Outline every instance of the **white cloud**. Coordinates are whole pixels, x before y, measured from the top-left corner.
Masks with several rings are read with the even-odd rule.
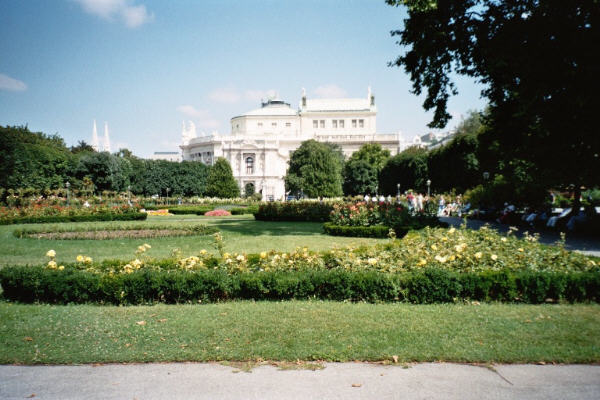
[[[314,91],[315,95],[320,98],[341,98],[346,97],[346,91],[334,84],[327,84],[329,85],[324,85],[317,87]]]
[[[73,0],[81,5],[85,12],[95,15],[107,20],[112,20],[116,17],[120,17],[128,28],[135,28],[153,20],[154,15],[147,12],[145,5],[133,5],[131,0]]]
[[[12,78],[7,75],[0,73],[0,90],[17,91],[23,91],[27,89],[27,85],[23,82],[19,80]]]
[[[216,102],[221,103],[232,104],[236,103],[240,101],[242,97],[240,93],[236,89],[231,87],[223,88],[216,89],[210,93],[209,92],[208,98]]]
[[[193,119],[197,126],[201,128],[208,129],[215,129],[220,126],[220,122],[212,117],[209,111],[200,109],[196,109],[193,105],[182,105],[177,107],[177,111]]]
[[[274,89],[270,89],[265,91],[261,90],[247,90],[244,95],[244,98],[249,101],[256,102],[269,98],[269,97],[273,97],[277,95],[277,93]]]

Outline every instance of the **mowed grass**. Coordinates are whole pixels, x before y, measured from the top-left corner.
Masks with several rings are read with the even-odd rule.
[[[600,305],[543,305],[539,306],[494,304],[464,305],[352,304],[348,303],[292,301],[288,302],[237,302],[202,305],[164,305],[129,307],[25,305],[0,303],[0,363],[51,364],[71,363],[241,360],[324,360],[339,361],[360,360],[379,361],[398,356],[398,362],[428,361],[528,363],[534,362],[589,363],[600,361]]]
[[[61,263],[74,262],[77,255],[81,254],[92,257],[96,261],[107,259],[131,260],[138,245],[148,243],[153,247],[146,255],[156,258],[165,258],[171,256],[173,249],[178,248],[184,257],[196,254],[203,249],[214,252],[212,235],[145,239],[85,240],[55,240],[26,238],[18,239],[11,233],[18,227],[33,227],[33,224],[0,226],[0,266],[5,265],[41,264],[48,261],[44,254],[51,248],[57,252],[56,262]],[[218,218],[189,215],[176,215],[174,216],[154,216],[148,218],[147,223],[154,224],[158,223],[180,227],[186,224],[204,223],[216,226],[221,230],[225,241],[225,251],[232,253],[257,253],[270,250],[289,251],[305,246],[314,251],[328,249],[335,246],[356,245],[374,243],[384,239],[376,239],[333,237],[323,234],[321,223],[300,222],[271,222],[255,221],[252,215],[235,216]],[[62,227],[69,226],[107,226],[112,222],[86,222],[79,223],[54,224]],[[120,225],[140,225],[141,221],[116,222]]]

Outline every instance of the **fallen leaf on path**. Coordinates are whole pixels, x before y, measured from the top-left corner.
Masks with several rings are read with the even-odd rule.
[[[32,398],[36,397],[36,394],[34,393],[30,394],[32,395],[25,397],[28,398]]]
[[[24,340],[27,341],[33,341],[33,338],[28,336],[29,337],[24,337]]]
[[[146,322],[144,321],[139,321],[137,322],[136,323],[136,324],[141,326],[146,325]]]
[[[360,387],[363,385],[361,384],[352,384],[352,387]]]
[[[394,363],[398,363],[398,356],[396,355],[394,355],[392,356]]]
[[[165,318],[161,319],[156,320],[160,323],[165,322],[168,320]]]

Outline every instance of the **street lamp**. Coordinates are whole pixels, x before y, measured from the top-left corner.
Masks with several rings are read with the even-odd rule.
[[[169,205],[169,199],[168,194],[170,189],[167,187],[166,190],[166,195],[167,205]]]
[[[431,181],[429,178],[426,182],[427,186],[427,196],[430,197],[430,191]]]
[[[128,204],[131,205],[131,187],[129,184],[127,188],[128,192]]]
[[[65,185],[66,186],[67,196],[67,206],[69,206],[69,192],[70,182],[67,181]]]
[[[484,173],[483,171],[483,176],[484,182],[487,182],[489,178],[490,175],[489,172],[485,171]]]
[[[401,184],[399,183],[397,183],[397,196],[399,199],[400,195],[400,190]]]
[[[378,186],[376,186],[375,191],[376,198],[378,198]]]

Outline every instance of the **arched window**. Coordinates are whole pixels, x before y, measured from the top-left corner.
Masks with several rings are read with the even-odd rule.
[[[246,160],[246,173],[249,174],[253,174],[254,172],[254,161],[253,157],[247,157]]]

